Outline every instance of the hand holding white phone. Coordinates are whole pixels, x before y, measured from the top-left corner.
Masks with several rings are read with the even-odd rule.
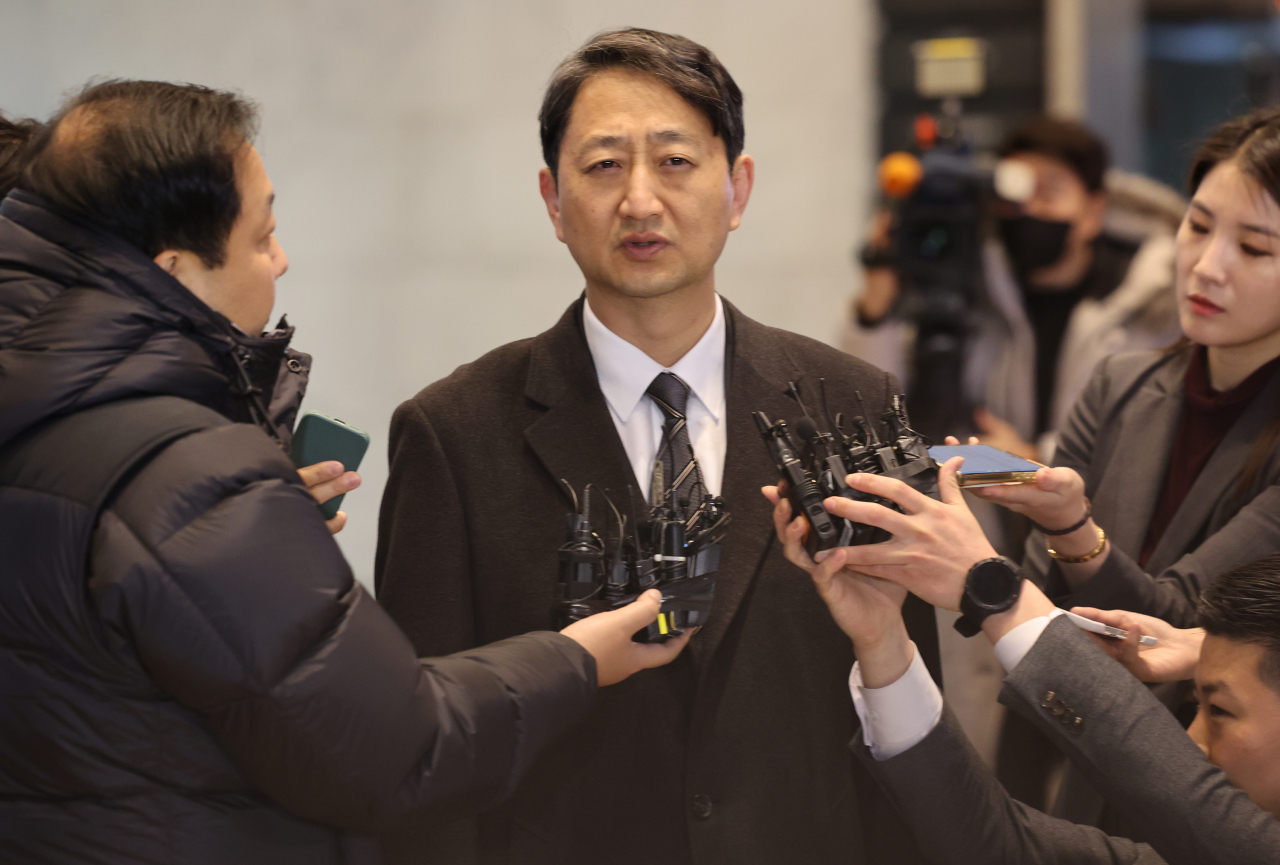
[[[1127,639],[1129,635],[1128,631],[1093,620],[1069,611],[1064,611],[1072,622],[1082,629],[1094,633],[1121,640]],[[1154,647],[1158,645],[1158,641],[1156,637],[1148,635],[1141,635],[1138,641],[1140,645]]]

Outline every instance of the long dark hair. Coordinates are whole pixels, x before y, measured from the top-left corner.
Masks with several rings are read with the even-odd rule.
[[[1280,108],[1265,108],[1253,111],[1229,121],[1214,130],[1199,148],[1192,162],[1188,176],[1188,191],[1193,196],[1211,169],[1224,162],[1234,161],[1241,173],[1253,180],[1280,206]],[[1280,437],[1280,406],[1256,438],[1233,494],[1238,498],[1244,496],[1256,480]]]

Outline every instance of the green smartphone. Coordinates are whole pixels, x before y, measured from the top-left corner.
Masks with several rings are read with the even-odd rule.
[[[289,455],[295,467],[300,468],[331,460],[340,461],[347,471],[357,471],[369,443],[369,434],[338,419],[314,412],[307,412],[300,420],[296,428]],[[331,519],[336,515],[345,494],[334,497],[319,506],[326,520]]]

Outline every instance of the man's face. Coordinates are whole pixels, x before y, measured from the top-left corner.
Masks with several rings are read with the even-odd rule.
[[[1280,694],[1259,677],[1259,666],[1267,651],[1263,646],[1209,635],[1203,644],[1196,676],[1196,688],[1200,703],[1199,710],[1189,732],[1211,762],[1223,769],[1229,779],[1262,808],[1280,818]]]
[[[714,268],[729,232],[738,227],[751,189],[754,168],[750,156],[740,156],[730,172],[722,139],[713,134],[709,120],[670,88],[649,75],[610,69],[585,80],[576,96],[560,149],[557,182],[544,167],[539,184],[559,239],[566,244],[585,277],[589,295],[598,292],[626,298],[658,297],[685,290],[714,290]]]
[[[156,257],[156,261],[208,305],[224,315],[248,334],[256,336],[266,328],[275,299],[275,280],[287,271],[288,259],[274,236],[275,222],[273,211],[274,192],[260,156],[253,146],[245,146],[237,159],[237,187],[241,198],[240,211],[227,240],[225,259],[221,267],[209,269],[194,254],[184,251],[167,251]]]
[[[1101,233],[1106,205],[1105,196],[1101,193],[1091,193],[1081,179],[1067,163],[1055,157],[1036,152],[1016,152],[1007,158],[1027,165],[1035,174],[1036,182],[1033,196],[1023,204],[1022,212],[1026,215],[1046,221],[1069,222],[1072,226],[1067,243],[1067,250],[1077,249],[1091,242]]]

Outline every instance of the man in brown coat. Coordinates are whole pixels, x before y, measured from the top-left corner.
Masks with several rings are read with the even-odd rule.
[[[394,861],[517,863],[803,863],[915,861],[913,843],[870,776],[845,748],[855,722],[847,682],[853,660],[850,643],[833,624],[802,574],[786,563],[772,537],[770,509],[758,490],[777,476],[749,413],[795,419],[800,411],[785,394],[788,382],[826,379],[832,407],[856,412],[858,391],[874,424],[898,389],[892,377],[831,347],[750,321],[716,293],[714,267],[729,233],[739,225],[753,183],[755,163],[743,152],[742,93],[710,51],[680,37],[637,29],[601,34],[560,65],[543,100],[541,189],[553,226],[583,272],[586,292],[547,333],[498,348],[402,404],[391,423],[391,475],[383,503],[377,571],[380,600],[424,653],[451,651],[553,623],[559,548],[571,502],[563,483],[647,495],[664,416],[646,391],[667,372],[685,384],[687,430],[708,491],[724,497],[734,520],[723,545],[711,618],[676,662],[604,692],[591,717],[534,766],[506,806],[451,828],[452,848],[430,847],[425,837],[388,839]],[[906,609],[914,639],[937,670],[936,632],[932,610],[912,604]]]

